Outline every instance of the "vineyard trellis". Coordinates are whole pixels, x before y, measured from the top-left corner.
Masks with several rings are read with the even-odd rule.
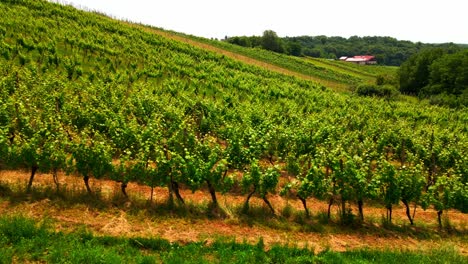
[[[440,226],[442,212],[451,208],[468,212],[468,113],[464,108],[457,111],[418,103],[394,102],[324,91],[314,83],[274,73],[124,25],[97,14],[78,11],[71,7],[40,1],[1,1],[0,12],[0,168],[27,169],[32,173],[26,189],[31,190],[37,170],[52,173],[58,190],[57,171],[80,174],[88,192],[92,192],[89,183],[90,177],[110,179],[121,183],[122,192],[126,195],[126,185],[132,180],[152,187],[167,186],[169,201],[185,202],[178,189],[184,186],[193,190],[208,189],[214,206],[218,206],[217,192],[226,193],[236,184],[242,185],[246,196],[245,209],[255,193],[275,212],[267,194],[278,192],[281,172],[288,172],[292,180],[285,184],[281,193],[293,193],[302,202],[306,215],[310,214],[307,199],[313,197],[339,204],[342,217],[349,211],[349,203],[357,203],[360,219],[364,221],[364,206],[367,201],[379,201],[388,211],[388,221],[391,221],[393,205],[403,202],[409,223],[414,224],[415,211],[411,212],[411,205],[437,209]]]

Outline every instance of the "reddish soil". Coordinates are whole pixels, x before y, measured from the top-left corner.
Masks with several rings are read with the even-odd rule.
[[[255,216],[245,220],[233,211],[242,206],[245,196],[230,194],[218,195],[218,200],[228,216],[209,218],[203,215],[199,217],[188,217],[164,214],[159,216],[144,209],[132,211],[132,205],[150,198],[150,187],[130,183],[127,188],[130,198],[123,206],[109,207],[100,210],[87,204],[80,203],[64,206],[58,202],[47,199],[17,202],[11,202],[7,199],[0,200],[0,214],[23,214],[40,220],[45,217],[53,219],[53,224],[57,230],[70,231],[85,227],[96,234],[131,237],[159,237],[183,243],[200,240],[210,242],[217,239],[234,239],[240,242],[244,241],[255,243],[262,237],[267,247],[276,243],[310,247],[317,251],[321,251],[327,248],[338,251],[360,248],[395,249],[406,249],[410,250],[439,248],[443,244],[456,247],[462,255],[468,255],[468,242],[463,235],[437,234],[437,213],[433,210],[422,211],[419,207],[416,214],[416,227],[410,229],[415,232],[401,232],[380,228],[381,219],[385,212],[381,207],[365,206],[364,211],[366,220],[363,226],[354,229],[341,227],[335,224],[320,224],[316,220],[317,230],[313,225],[310,232],[294,221],[279,217],[262,217],[257,221]],[[120,185],[112,181],[102,180],[90,180],[91,188],[98,191],[110,201],[115,197],[120,196]],[[28,172],[14,171],[1,171],[0,182],[13,187],[25,187],[29,176]],[[182,190],[181,193],[189,206],[206,205],[211,201],[208,191],[198,191],[193,193],[189,190]],[[291,206],[293,211],[303,211],[302,204],[296,199],[287,199],[277,195],[273,195],[269,197],[278,215],[287,204]],[[71,192],[84,192],[82,178],[60,174],[59,179],[62,187]],[[467,215],[456,211],[448,211],[451,225],[466,233]],[[327,210],[327,203],[309,198],[307,205],[316,219]],[[398,226],[409,225],[403,207],[397,206],[394,210],[394,222]],[[52,176],[47,174],[37,174],[33,187],[53,186]],[[154,197],[154,204],[163,204],[168,195],[166,188],[155,188]],[[263,200],[253,197],[251,203],[251,209],[264,207]],[[432,234],[429,239],[418,238],[418,232],[428,232]],[[338,206],[333,206],[333,213],[337,214]],[[357,212],[357,208],[353,208],[353,212]]]

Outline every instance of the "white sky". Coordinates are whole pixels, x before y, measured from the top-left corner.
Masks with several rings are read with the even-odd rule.
[[[74,5],[86,7],[93,10],[97,10],[116,17],[189,34],[210,38],[224,38],[224,36],[261,35],[264,30],[270,29],[275,31],[280,36],[320,35],[349,37],[353,35],[362,36],[390,36],[402,40],[420,41],[426,43],[434,43],[451,42],[468,44],[468,1],[464,0],[333,0],[314,1],[310,0],[291,0],[285,1],[269,0],[119,0],[64,0]]]

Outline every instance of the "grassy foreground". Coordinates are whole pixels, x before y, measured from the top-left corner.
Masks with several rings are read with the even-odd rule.
[[[428,252],[390,251],[361,250],[342,252],[342,253],[326,250],[318,254],[314,254],[313,249],[303,249],[280,245],[275,245],[266,250],[261,237],[256,245],[219,240],[213,243],[197,242],[184,244],[172,243],[164,239],[156,238],[124,238],[105,236],[95,236],[84,228],[72,233],[56,232],[50,228],[50,221],[46,219],[38,223],[34,220],[20,216],[1,216],[0,221],[0,263],[28,262],[71,263],[467,263],[468,259],[458,254],[453,248],[442,248]]]

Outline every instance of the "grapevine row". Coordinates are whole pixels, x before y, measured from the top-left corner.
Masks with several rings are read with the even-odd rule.
[[[218,205],[218,195],[240,186],[246,197],[244,209],[248,211],[250,198],[257,194],[275,214],[274,208],[268,198],[273,193],[296,196],[302,203],[306,214],[311,213],[307,202],[310,197],[326,200],[329,204],[340,203],[343,218],[352,202],[358,205],[360,218],[364,220],[364,205],[370,201],[378,201],[387,209],[390,222],[394,205],[404,203],[409,222],[413,223],[410,205],[432,207],[439,212],[439,224],[442,212],[451,208],[468,212],[468,146],[467,135],[468,113],[463,109],[458,111],[416,103],[397,102],[322,91],[315,84],[243,64],[216,54],[129,27],[99,15],[77,11],[73,8],[40,1],[7,1],[0,4],[0,48],[0,169],[28,169],[31,173],[27,188],[32,188],[36,171],[48,172],[55,176],[60,171],[81,175],[88,192],[93,192],[89,185],[89,178],[114,180],[121,183],[124,195],[128,182],[137,182],[153,188],[159,186],[167,187],[169,200],[185,203],[179,188],[208,189],[214,206]],[[292,179],[279,187],[280,179],[285,172]]]

